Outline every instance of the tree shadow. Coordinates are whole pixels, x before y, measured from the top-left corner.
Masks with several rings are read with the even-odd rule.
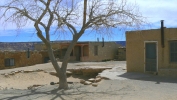
[[[64,89],[59,90],[59,89],[55,87],[48,87],[51,89],[49,89],[44,86],[44,87],[32,90],[13,90],[13,92],[4,92],[0,94],[5,95],[15,95],[11,97],[8,97],[0,98],[2,100],[19,100],[26,100],[31,99],[29,100],[41,99],[60,100],[66,100],[64,99],[75,100],[83,100],[85,98],[92,98],[93,95],[110,95],[108,96],[118,95],[116,91],[120,91],[122,89],[115,89],[108,87],[107,89],[99,91],[96,89],[94,89],[90,91],[86,88],[84,88],[88,86],[81,85],[79,85],[71,84],[68,90],[62,90]],[[21,91],[21,93],[16,93],[19,91]],[[121,94],[121,93],[119,94],[124,95],[126,94]]]

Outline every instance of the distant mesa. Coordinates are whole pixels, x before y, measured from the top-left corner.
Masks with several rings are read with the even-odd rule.
[[[18,51],[27,50],[29,48],[31,50],[35,50],[34,44],[39,44],[43,42],[0,42],[0,50],[3,51],[9,51],[13,50]],[[124,47],[126,46],[126,42],[124,41],[113,41],[111,42],[117,42],[115,43],[122,45],[120,46]],[[72,41],[68,40],[64,40],[62,41],[52,41],[52,43],[62,43],[65,42],[63,43],[70,42]]]

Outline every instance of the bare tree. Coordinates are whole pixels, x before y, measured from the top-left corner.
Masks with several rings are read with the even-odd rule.
[[[137,4],[130,4],[125,0],[69,0],[7,0],[6,3],[0,4],[0,9],[1,13],[0,18],[6,23],[11,22],[16,24],[17,28],[21,28],[29,22],[34,23],[34,27],[36,31],[37,36],[43,41],[47,48],[50,59],[59,77],[59,89],[66,89],[68,88],[66,72],[68,62],[70,58],[70,54],[74,46],[87,29],[96,30],[97,32],[101,32],[110,33],[112,28],[117,27],[138,27],[142,25],[145,21],[141,14],[138,10]],[[69,30],[72,35],[72,41],[69,45],[66,52],[61,67],[57,62],[54,56],[51,45],[50,38],[51,33],[50,32],[52,26],[56,26],[56,30]],[[42,33],[43,28],[45,31],[45,33]],[[56,34],[62,34],[61,32]]]

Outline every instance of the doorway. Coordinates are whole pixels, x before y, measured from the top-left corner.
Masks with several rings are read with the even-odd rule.
[[[76,61],[80,61],[81,53],[81,47],[79,46],[75,46],[74,53],[75,51]]]
[[[150,72],[157,72],[157,42],[145,42],[145,71]]]

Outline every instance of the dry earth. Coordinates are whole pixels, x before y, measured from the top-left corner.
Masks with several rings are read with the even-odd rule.
[[[38,65],[25,67],[12,69],[0,70],[0,90],[7,89],[26,89],[31,86],[36,85],[41,85],[41,86],[45,85],[49,85],[51,81],[52,82],[58,82],[58,78],[55,76],[50,75],[49,72],[54,72],[54,70],[50,62],[46,64],[40,64]],[[80,63],[74,62],[76,63],[69,63],[68,68],[69,69],[77,68],[75,69],[84,68],[90,68],[94,66],[94,68],[97,67],[97,68],[104,67],[105,64],[108,66],[106,67],[114,67],[114,65],[110,63],[106,63],[105,62],[99,63],[100,64],[94,62],[90,63],[86,62]],[[90,77],[86,77],[79,75],[74,75],[67,78],[69,79],[66,79],[70,82],[80,82],[80,79],[87,79]],[[18,73],[14,74],[13,73],[13,72],[17,72]],[[43,71],[37,71],[35,70],[39,70],[38,69]],[[58,63],[61,64],[61,62]],[[10,75],[11,73],[12,73],[12,75]],[[30,72],[25,72],[28,71]],[[8,74],[7,76],[5,75]]]
[[[48,85],[52,82],[58,82],[58,78],[45,72],[47,71],[54,71],[50,63],[45,64],[41,64],[33,66],[18,68],[14,69],[2,70],[1,69],[0,74],[9,73],[13,71],[24,70],[32,70],[41,69],[45,71],[42,71],[25,73],[23,72],[17,73],[14,75],[10,75],[6,78],[5,75],[0,75],[0,100],[110,100],[108,99],[117,100],[177,100],[177,79],[168,77],[161,77],[153,75],[137,73],[126,73],[126,62],[114,61],[108,62],[87,62],[73,63],[69,63],[68,68],[78,68],[98,66],[108,67],[112,67],[112,69],[103,71],[100,75],[110,78],[112,80],[104,80],[98,83],[98,87],[94,87],[90,85],[83,85],[79,83],[79,79],[88,79],[88,77],[74,76],[68,77],[68,81],[75,83],[69,85],[69,90],[57,90],[58,85]],[[26,88],[33,85],[43,85],[36,88],[30,89]]]

